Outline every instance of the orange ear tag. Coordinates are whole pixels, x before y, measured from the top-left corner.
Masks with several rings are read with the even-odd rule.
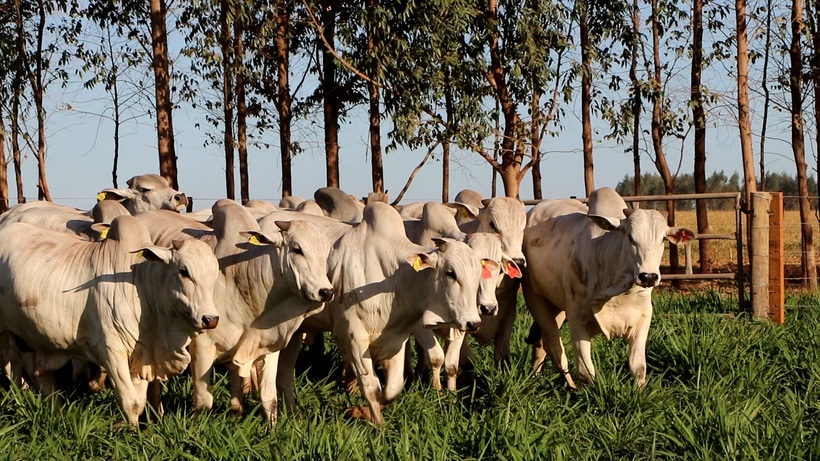
[[[481,260],[482,271],[481,275],[482,279],[488,279],[492,278],[493,275],[490,269],[486,266],[485,261],[486,260]]]
[[[508,276],[511,278],[520,278],[522,275],[520,271],[517,267],[517,266],[511,264],[507,266],[508,272]]]

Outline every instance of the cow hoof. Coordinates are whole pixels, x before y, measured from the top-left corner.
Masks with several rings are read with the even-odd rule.
[[[369,407],[365,406],[354,406],[346,409],[344,414],[346,418],[351,419],[361,420],[372,421],[372,415]]]

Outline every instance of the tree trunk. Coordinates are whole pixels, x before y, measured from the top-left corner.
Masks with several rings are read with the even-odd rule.
[[[540,104],[541,92],[536,85],[533,85],[533,92],[530,106],[532,117],[530,127],[530,136],[531,140],[530,153],[532,160],[532,169],[531,173],[533,184],[533,199],[538,200],[542,200],[542,180],[540,166],[541,127],[543,122],[541,118]]]
[[[288,39],[290,11],[290,2],[286,0],[277,0],[276,32],[276,53],[278,79],[277,84],[278,89],[277,108],[279,115],[279,131],[282,172],[282,197],[292,196],[291,138],[292,106],[289,85],[289,48]]]
[[[15,0],[15,20],[16,24],[18,56],[15,65],[15,75],[13,80],[12,97],[11,123],[12,135],[12,155],[16,177],[17,199],[18,204],[26,202],[23,188],[22,171],[22,154],[20,144],[20,138],[22,131],[20,123],[20,119],[22,111],[21,104],[21,96],[24,91],[24,82],[28,69],[25,48],[25,33],[22,16],[22,6],[20,0]]]
[[[588,198],[595,189],[594,182],[594,170],[592,137],[591,118],[591,89],[592,71],[591,60],[592,60],[589,37],[588,16],[588,6],[587,1],[580,1],[580,41],[582,61],[581,82],[582,139],[583,151],[583,162],[585,193]]]
[[[641,195],[641,169],[640,146],[640,121],[642,109],[642,101],[641,84],[637,77],[638,54],[640,43],[640,8],[637,0],[633,0],[632,20],[633,32],[632,53],[630,65],[629,75],[632,91],[632,99],[633,131],[632,147],[634,171],[633,192],[635,196]]]
[[[247,111],[245,85],[244,51],[243,34],[243,26],[242,22],[244,15],[241,14],[234,18],[234,53],[236,80],[237,127],[237,147],[239,164],[240,186],[240,196],[242,205],[247,204],[250,199],[249,194],[249,180],[247,138]]]
[[[498,22],[498,5],[497,0],[488,0],[488,6],[485,12],[490,29],[494,32],[488,35],[488,46],[491,64],[487,74],[490,84],[494,90],[504,121],[503,135],[500,144],[500,151],[501,163],[493,165],[498,171],[505,189],[505,195],[508,197],[519,198],[522,158],[521,152],[515,149],[516,143],[523,133],[516,105],[510,93],[506,79],[506,72],[499,47]]]
[[[222,0],[221,5],[220,24],[221,28],[219,41],[222,55],[223,88],[223,110],[224,126],[223,141],[225,164],[225,177],[226,197],[231,200],[235,200],[234,157],[234,137],[233,130],[234,116],[233,112],[234,104],[233,84],[234,80],[233,70],[234,68],[232,56],[233,49],[231,41],[232,28],[229,19],[229,9],[232,8],[230,1]]]
[[[321,83],[323,95],[325,153],[327,166],[326,179],[328,187],[340,188],[339,155],[339,116],[341,104],[340,97],[340,90],[337,78],[335,59],[326,46],[322,46],[322,79]],[[338,7],[334,0],[323,0],[322,5],[321,17],[324,38],[330,46],[334,47],[336,22],[336,11]]]
[[[759,163],[760,169],[759,173],[760,177],[759,184],[762,191],[767,190],[766,181],[765,150],[765,145],[767,133],[769,106],[771,101],[770,90],[768,84],[768,69],[770,58],[771,35],[772,23],[772,0],[767,0],[767,12],[765,42],[763,55],[762,88],[764,96],[763,107],[763,111],[761,125],[760,144]],[[820,39],[817,35],[812,33],[813,40]],[[815,105],[820,103],[815,97]],[[817,94],[817,85],[815,85],[815,94]],[[815,50],[820,44],[815,43]],[[818,56],[817,51],[813,55]],[[819,137],[820,131],[817,131]]]
[[[749,61],[746,16],[746,0],[736,0],[737,64],[738,112],[738,120],[740,135],[742,160],[744,175],[744,187],[746,207],[750,206],[751,192],[757,192],[755,176],[749,101],[748,77],[749,73]]]
[[[813,246],[813,231],[811,225],[811,212],[807,176],[807,164],[805,160],[802,106],[802,49],[800,41],[802,36],[803,16],[802,0],[793,0],[791,15],[791,45],[789,50],[790,62],[791,113],[792,117],[791,130],[791,142],[797,170],[797,178],[800,214],[802,245],[801,267],[805,286],[811,290],[816,290],[818,286],[816,265]]]
[[[693,25],[691,80],[691,104],[693,113],[694,135],[694,184],[696,193],[707,193],[706,162],[706,121],[703,97],[701,91],[701,79],[703,63],[703,0],[693,0]],[[710,232],[706,200],[696,200],[696,210],[697,230],[699,234],[705,234]],[[710,252],[711,240],[699,240],[700,273],[710,273],[712,268]]]
[[[12,99],[11,119],[12,143],[12,156],[15,173],[16,182],[17,204],[25,203],[26,199],[24,193],[22,174],[22,156],[19,139],[21,134],[20,121],[20,96],[22,93],[22,78],[15,78],[15,89]],[[19,68],[15,71],[21,71]]]
[[[369,96],[369,145],[371,152],[372,184],[373,192],[384,193],[384,177],[380,130],[381,114],[380,89],[371,79],[367,85]],[[378,0],[367,0],[368,22],[367,51],[372,60],[371,67],[374,79],[381,79],[378,75],[378,50],[380,46],[380,39],[377,29],[375,14],[378,4]]]
[[[666,194],[674,194],[675,188],[674,180],[669,169],[663,148],[664,129],[662,124],[664,93],[662,85],[662,68],[660,60],[660,31],[657,19],[658,9],[658,0],[652,0],[652,19],[653,57],[653,70],[651,78],[653,108],[652,112],[651,129],[654,156],[653,160],[657,170],[664,183]],[[670,269],[673,273],[677,273],[679,268],[679,259],[676,247],[670,243]],[[675,201],[667,201],[667,223],[672,227],[675,223]]]
[[[174,189],[179,189],[177,163],[174,144],[174,136],[172,118],[172,105],[171,96],[167,32],[166,27],[167,6],[165,0],[150,0],[150,18],[152,33],[152,47],[153,57],[152,64],[155,80],[155,100],[157,120],[157,132],[160,175],[164,177]]]
[[[45,84],[43,72],[43,36],[46,25],[46,19],[45,8],[42,0],[38,0],[37,4],[39,20],[37,27],[37,36],[35,62],[35,74],[29,74],[34,97],[36,113],[37,113],[38,137],[37,157],[38,167],[38,199],[43,200],[52,201],[48,185],[46,174],[46,162],[45,155],[46,144],[45,121],[46,114],[43,102],[45,88]]]
[[[10,197],[8,183],[8,166],[5,154],[6,150],[5,142],[8,134],[3,119],[2,113],[0,111],[0,213],[6,212],[9,208]]]

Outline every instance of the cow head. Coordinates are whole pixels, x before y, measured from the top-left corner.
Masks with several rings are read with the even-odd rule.
[[[121,201],[127,210],[132,214],[153,210],[162,209],[181,211],[188,205],[188,200],[185,194],[171,188],[164,177],[154,174],[147,174],[133,177],[127,181],[128,189],[106,188],[98,194],[98,201],[109,200],[116,200]]]
[[[665,240],[678,244],[696,238],[695,232],[687,228],[677,227],[670,228],[662,214],[655,210],[636,209],[638,210],[623,209],[626,219],[615,218],[599,215],[588,215],[596,225],[612,234],[616,240],[615,244],[619,254],[623,255],[623,259],[619,259],[619,264],[627,263],[631,270],[627,273],[630,278],[627,283],[646,288],[656,287],[661,281],[660,265],[665,249]]]
[[[451,239],[434,238],[438,251],[410,255],[406,261],[417,271],[432,270],[432,287],[436,302],[431,305],[423,317],[425,325],[430,327],[445,324],[460,330],[473,331],[477,330],[481,323],[477,307],[478,303],[477,298],[482,270],[479,258],[467,244]]]
[[[496,234],[480,232],[468,235],[467,243],[474,251],[479,258],[482,269],[482,273],[478,295],[478,307],[481,315],[493,315],[497,314],[498,303],[496,297],[496,289],[502,282],[505,275],[515,278],[520,278],[521,274],[516,263],[502,252],[500,239]]]
[[[487,199],[482,202],[484,206],[477,218],[480,223],[476,232],[490,232],[499,236],[503,251],[512,258],[518,266],[526,267],[526,261],[523,252],[523,236],[526,225],[526,211],[523,203],[519,200],[507,197],[498,197]]]
[[[158,301],[160,309],[170,308],[173,313],[188,321],[196,332],[215,328],[219,320],[214,301],[214,289],[219,271],[217,259],[210,247],[205,243],[194,240],[176,240],[170,248],[147,245],[135,251],[139,253],[147,260],[160,263],[150,269],[158,271],[155,278],[164,286],[151,287]]]
[[[327,275],[327,260],[331,247],[331,242],[327,235],[321,231],[316,224],[308,221],[296,220],[292,221],[273,221],[279,232],[255,231],[246,232],[251,236],[251,243],[260,244],[271,244],[279,248],[278,257],[281,274],[292,291],[299,294],[304,299],[317,302],[328,302],[333,299],[335,291]],[[264,220],[260,225],[270,227]]]

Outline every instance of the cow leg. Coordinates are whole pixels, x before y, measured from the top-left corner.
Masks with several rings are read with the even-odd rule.
[[[509,365],[511,360],[511,338],[516,316],[516,306],[514,301],[510,306],[503,307],[499,315],[503,315],[498,326],[494,343],[494,362],[497,368],[504,364]],[[503,306],[502,301],[499,300],[500,306]]]
[[[631,371],[636,380],[636,384],[640,388],[644,386],[646,379],[646,372],[647,368],[646,361],[646,352],[645,352],[649,329],[651,321],[651,313],[647,316],[641,318],[634,333],[628,336],[629,354],[629,363]]]
[[[264,416],[271,425],[275,425],[277,421],[278,400],[277,389],[277,376],[279,356],[279,351],[266,354],[257,362],[262,366],[257,366],[258,378],[259,396]]]
[[[533,365],[536,373],[540,373],[542,368],[545,354],[549,356],[555,367],[564,377],[571,388],[577,388],[570,374],[565,348],[560,335],[560,328],[565,318],[565,313],[539,295],[527,295],[526,299],[528,308],[541,331],[541,344],[537,340],[533,342]],[[543,353],[545,349],[547,354]]]
[[[296,363],[302,344],[303,339],[301,334],[294,334],[286,347],[280,351],[278,365],[279,370],[276,379],[278,390],[282,393],[285,405],[289,413],[295,413],[297,409],[295,390],[295,371]]]
[[[576,364],[580,379],[583,383],[590,384],[593,382],[595,375],[595,370],[591,354],[591,337],[586,327],[581,319],[569,319],[570,335],[576,360]]]
[[[230,370],[228,374],[229,378],[229,389],[230,393],[229,408],[231,412],[238,416],[242,416],[245,412],[244,398],[245,392],[251,387],[248,383],[250,379],[239,375],[239,373],[234,370]],[[212,395],[209,391],[208,395]]]
[[[441,390],[441,369],[445,361],[445,354],[432,330],[421,327],[417,327],[413,334],[416,343],[420,350],[418,356],[419,363],[422,364],[422,357],[426,357],[432,372],[431,381],[432,387],[437,390]],[[406,355],[410,355],[408,350]]]
[[[368,403],[368,410],[356,407],[348,410],[348,415],[357,418],[367,419],[377,425],[383,425],[383,418],[381,414],[382,389],[378,378],[375,373],[373,363],[368,350],[368,338],[359,338],[348,334],[348,331],[355,331],[356,327],[345,325],[341,321],[334,327],[334,335],[346,360],[356,377],[362,394]]]
[[[108,371],[121,405],[124,414],[128,423],[135,426],[138,425],[140,416],[144,411],[146,400],[146,387],[134,385],[126,359],[113,362],[106,363],[105,367]]]
[[[157,380],[147,383],[147,401],[149,405],[149,411],[152,413],[149,418],[150,421],[156,421],[164,415],[164,408],[161,397],[162,389],[162,383]]]
[[[193,383],[193,400],[194,410],[197,414],[202,412],[211,410],[213,406],[213,396],[210,390],[210,384],[213,366],[216,356],[216,347],[212,341],[204,335],[198,335],[192,339],[189,347],[191,356],[190,371]]]
[[[381,396],[380,404],[383,406],[395,400],[402,392],[404,385],[404,380],[403,367],[405,350],[407,342],[405,341],[400,350],[392,357],[381,362],[385,377],[385,386]],[[439,388],[441,387],[439,381]]]
[[[518,290],[520,283],[505,277],[501,285],[496,291],[499,308],[498,314],[500,319],[495,336],[494,345],[494,363],[498,368],[503,364],[509,365],[511,358],[511,347],[510,343],[516,317]]]
[[[464,343],[465,336],[465,332],[459,330],[451,329],[446,345],[446,351],[444,361],[445,371],[447,375],[447,389],[453,391],[457,389],[457,379],[462,347]]]

